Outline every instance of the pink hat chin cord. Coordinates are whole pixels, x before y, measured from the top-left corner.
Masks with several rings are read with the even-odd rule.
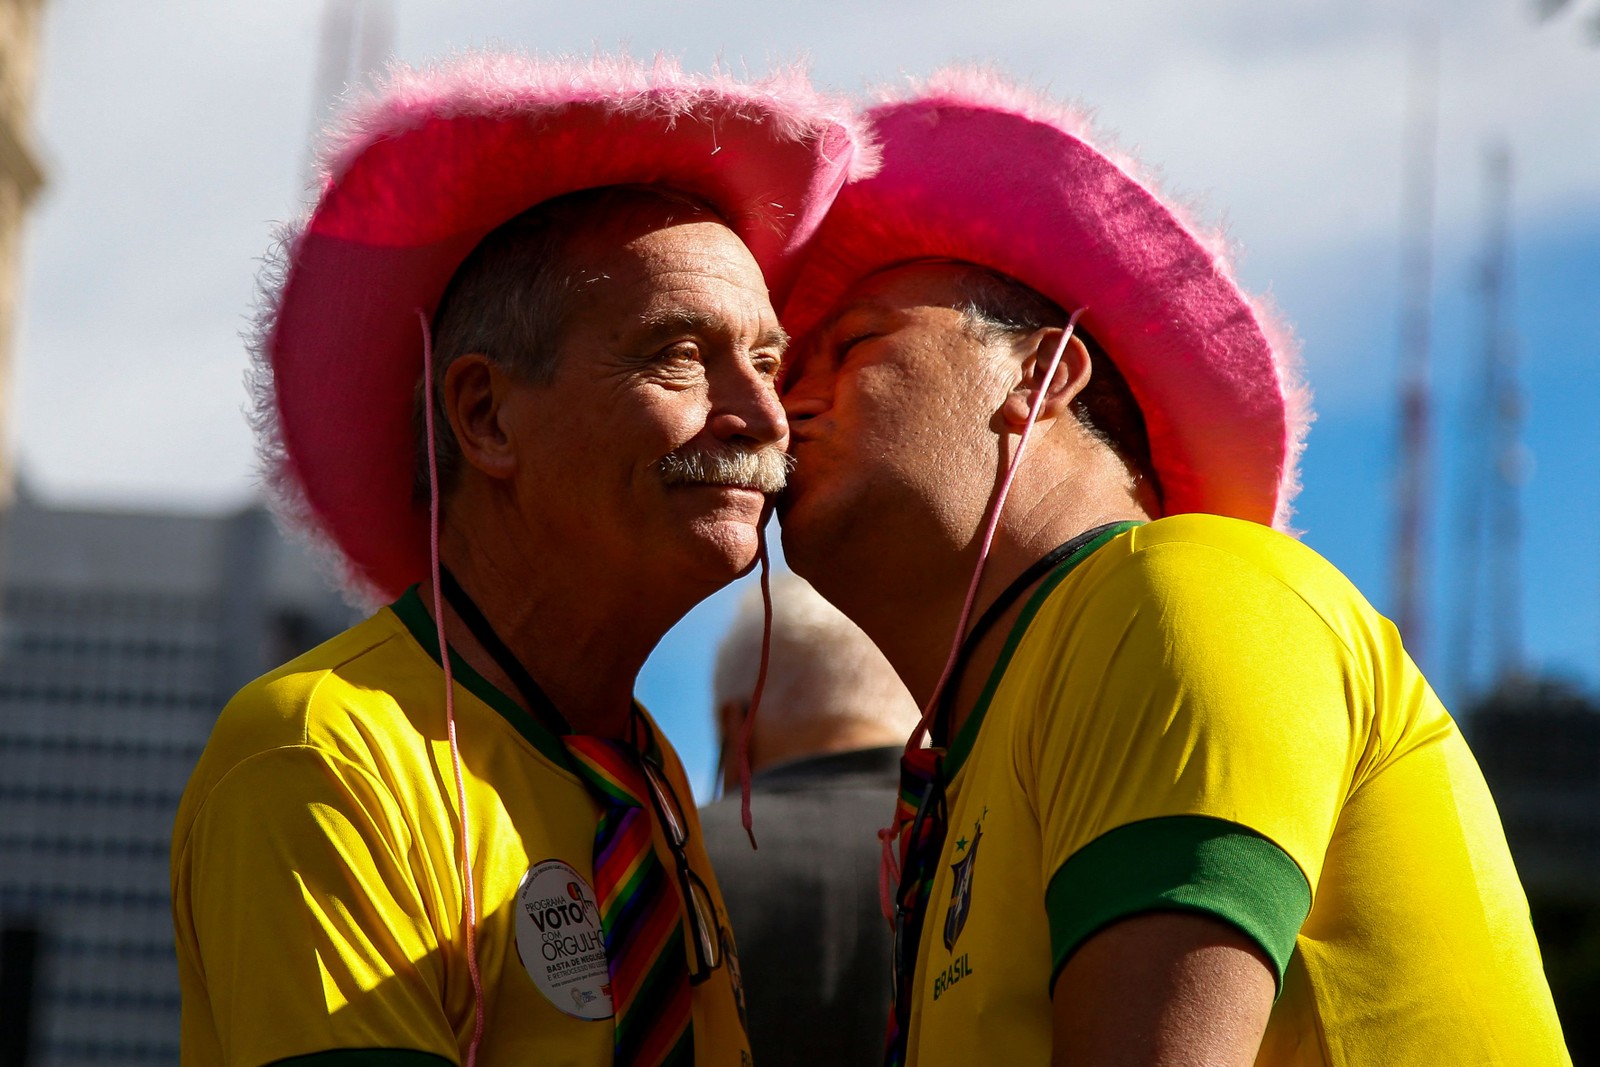
[[[944,691],[958,658],[1001,514],[1031,433],[1078,321],[1087,308],[1081,306],[1071,314],[1051,357],[1042,383],[1031,404],[1013,456],[991,502],[977,559],[943,670],[922,711],[921,719],[908,740],[905,751],[909,753],[923,747]],[[902,875],[894,847],[901,828],[896,822],[877,831],[881,846],[879,877],[880,906],[886,919],[892,923],[894,914],[893,895]]]
[[[758,556],[760,567],[760,585],[763,601],[763,631],[758,673],[749,709],[740,728],[737,746],[737,755],[741,793],[741,821],[753,850],[759,849],[754,835],[751,808],[751,770],[749,756],[749,746],[754,721],[759,709],[768,672],[773,620],[773,608],[769,579],[770,565],[766,539],[766,515],[764,515],[758,533]]]
[[[423,342],[424,412],[430,496],[429,541],[433,607],[441,665],[444,673],[446,724],[461,824],[460,867],[464,888],[467,961],[474,999],[474,1031],[467,1050],[464,1067],[474,1067],[485,1028],[485,1009],[482,982],[477,959],[477,909],[475,881],[471,864],[469,817],[455,721],[453,695],[453,674],[445,631],[440,571],[440,497],[435,430],[435,397],[430,322],[424,311],[418,307],[415,312],[420,322]]]

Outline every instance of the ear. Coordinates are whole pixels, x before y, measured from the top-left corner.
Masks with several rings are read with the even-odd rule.
[[[510,478],[516,470],[516,455],[507,421],[506,402],[515,383],[511,375],[480,353],[469,353],[454,360],[445,372],[443,384],[444,408],[456,437],[463,460],[493,478]]]
[[[1037,420],[1043,422],[1058,417],[1067,411],[1070,404],[1088,383],[1091,373],[1091,360],[1086,348],[1076,336],[1070,338],[1047,388],[1044,380],[1065,331],[1061,328],[1043,328],[1016,341],[1017,353],[1021,358],[1019,381],[1007,396],[1000,413],[1008,429],[1019,431],[1025,425],[1030,410],[1042,391],[1046,390]]]

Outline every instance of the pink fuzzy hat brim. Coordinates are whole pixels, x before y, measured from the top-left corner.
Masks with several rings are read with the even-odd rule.
[[[448,280],[471,249],[494,227],[541,201],[576,190],[614,184],[659,182],[716,204],[754,254],[778,300],[787,287],[795,261],[847,177],[862,170],[870,158],[848,104],[813,92],[797,70],[754,83],[685,74],[667,60],[645,65],[622,59],[538,61],[519,55],[481,54],[422,70],[397,69],[381,90],[352,109],[328,143],[322,196],[304,227],[290,229],[263,282],[265,301],[255,340],[256,429],[266,472],[285,517],[342,556],[346,585],[377,599],[391,598],[427,573],[426,515],[412,501],[414,389],[421,375],[422,337],[417,311],[431,318]]]
[[[1069,310],[1086,306],[1083,325],[1104,346],[1127,380],[1145,416],[1166,513],[1207,512],[1286,527],[1297,488],[1297,463],[1310,418],[1308,393],[1298,381],[1291,338],[1235,283],[1222,239],[1206,234],[1160,198],[1130,160],[1115,158],[1091,144],[1085,117],[985,71],[945,70],[906,99],[890,100],[867,114],[883,156],[879,171],[842,191],[808,253],[783,313],[784,325],[798,338],[818,325],[857,281],[888,266],[922,258],[950,258],[985,265],[1025,283]]]

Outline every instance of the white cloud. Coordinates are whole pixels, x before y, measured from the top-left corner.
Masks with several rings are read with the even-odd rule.
[[[146,5],[60,0],[48,6],[38,124],[53,182],[31,229],[12,419],[27,466],[46,491],[72,495],[118,492],[179,499],[234,498],[248,492],[250,446],[241,416],[242,330],[271,223],[297,210],[322,2],[168,2],[157,19]],[[1377,0],[1320,6],[1241,0],[1195,5],[1170,0],[1104,5],[1046,3],[975,5],[958,0],[793,4],[772,12],[733,0],[550,8],[511,1],[397,4],[398,52],[412,62],[494,40],[538,51],[586,51],[627,41],[635,52],[678,51],[692,67],[745,60],[755,69],[808,52],[817,82],[849,90],[958,59],[981,59],[1091,103],[1122,143],[1161,165],[1176,191],[1199,198],[1245,248],[1244,278],[1279,292],[1290,315],[1312,325],[1306,346],[1324,396],[1375,387],[1370,346],[1365,364],[1320,331],[1334,300],[1383,299],[1394,274],[1406,40],[1412,14]],[[1477,231],[1479,154],[1486,137],[1505,134],[1518,152],[1518,218],[1536,228],[1573,216],[1599,217],[1600,55],[1560,27],[1534,27],[1515,0],[1473,0],[1436,7],[1443,39],[1439,219],[1445,242],[1459,245]],[[1367,311],[1388,324],[1390,307]]]

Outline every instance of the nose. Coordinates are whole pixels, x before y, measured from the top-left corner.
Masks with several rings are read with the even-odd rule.
[[[824,374],[809,370],[803,370],[798,376],[792,376],[784,381],[782,389],[782,404],[789,422],[797,424],[823,414],[832,405]]]
[[[824,413],[829,406],[826,397],[816,392],[805,393],[797,389],[785,393],[782,400],[784,410],[789,423],[802,423]]]
[[[779,400],[775,382],[746,359],[733,360],[722,381],[714,383],[708,427],[720,441],[737,441],[753,446],[783,445],[788,439],[788,424],[783,405]]]

